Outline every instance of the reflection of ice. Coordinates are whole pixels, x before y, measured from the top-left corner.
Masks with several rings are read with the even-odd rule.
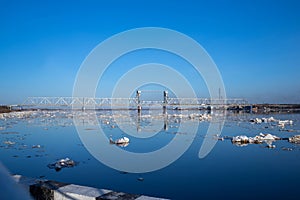
[[[222,117],[222,113],[217,113],[209,114],[203,111],[169,111],[166,115],[160,111],[152,114],[141,112],[139,115],[136,110],[129,111],[117,111],[113,112],[109,110],[94,111],[48,110],[38,110],[34,111],[26,111],[1,114],[0,123],[0,148],[13,150],[27,151],[34,151],[38,152],[47,149],[47,143],[37,140],[42,145],[25,141],[29,133],[24,134],[20,127],[29,127],[29,128],[37,126],[41,126],[40,130],[48,134],[52,133],[52,128],[73,126],[73,117],[77,115],[80,120],[79,126],[88,132],[87,137],[98,134],[98,124],[102,127],[106,136],[106,144],[110,134],[116,139],[126,136],[130,139],[132,143],[119,143],[115,145],[123,147],[128,147],[125,149],[134,152],[144,151],[144,149],[155,150],[161,148],[161,144],[165,144],[173,138],[179,136],[176,140],[181,140],[185,142],[188,140],[193,140],[190,135],[189,127],[197,127],[198,123],[202,123],[206,128],[208,124],[213,123],[218,124],[218,117]],[[298,115],[279,115],[273,117],[258,115],[245,115],[241,114],[237,115],[230,113],[227,117],[227,121],[225,127],[232,130],[223,132],[230,135],[224,136],[217,134],[219,126],[216,126],[211,135],[201,135],[204,129],[199,128],[198,136],[204,139],[211,146],[223,139],[229,141],[235,136],[241,133],[247,135],[249,142],[234,142],[235,145],[244,146],[255,143],[262,144],[269,148],[275,148],[275,143],[285,143],[290,146],[281,149],[289,151],[292,144],[294,148],[299,148],[296,143],[300,144],[300,136],[291,136],[295,132],[299,132]],[[120,125],[131,128],[138,135],[146,137],[152,133],[158,131],[158,135],[146,142],[126,134],[120,129]],[[268,132],[279,136],[286,139],[280,142],[266,134],[255,136],[258,132]],[[278,128],[278,122],[285,123],[286,127],[293,127],[292,133],[286,133]],[[262,123],[249,123],[249,119],[261,118]],[[185,131],[178,130],[185,122]],[[291,143],[287,142],[289,137]],[[41,135],[33,137],[43,137]],[[21,154],[16,156],[21,157]]]
[[[123,143],[121,144],[116,144],[117,146],[122,147],[126,147],[130,144],[128,143]]]
[[[9,121],[9,119],[12,126],[17,123],[24,121],[32,126],[59,126],[63,127],[68,126],[73,126],[73,119],[75,115],[78,120],[79,125],[83,126],[88,125],[96,125],[99,123],[103,126],[107,126],[113,128],[120,126],[129,127],[136,127],[135,131],[136,130],[147,132],[158,131],[162,129],[167,130],[170,126],[175,127],[174,123],[179,124],[183,120],[194,120],[203,121],[211,119],[211,115],[204,113],[200,114],[196,112],[176,113],[167,114],[157,113],[145,114],[137,115],[136,111],[129,112],[120,110],[112,112],[108,110],[102,111],[85,111],[58,110],[37,110],[35,111],[29,110],[27,111],[4,113],[0,113],[0,120]],[[9,127],[9,125],[5,126],[0,125],[0,130],[4,130]],[[96,119],[95,116],[95,112],[96,112]]]
[[[78,120],[78,124],[76,125],[83,126],[96,125],[100,124],[100,126],[108,131],[114,129],[126,130],[130,130],[129,133],[136,134],[135,136],[151,137],[151,134],[161,131],[168,131],[169,129],[173,132],[180,127],[180,124],[185,121],[200,122],[215,120],[223,114],[221,113],[217,113],[209,114],[205,111],[191,110],[170,110],[165,114],[160,110],[148,112],[141,112],[139,115],[136,110],[118,110],[114,111],[108,110],[89,111],[55,110],[29,110],[20,112],[0,113],[0,131],[3,133],[16,125],[21,122],[29,125],[30,126],[44,126],[45,131],[46,130],[51,127],[64,127],[73,126],[73,119],[75,115]],[[279,130],[291,132],[300,132],[294,128],[296,128],[292,119],[277,119],[277,117],[272,117],[256,116],[251,119],[252,115],[228,113],[227,120],[231,123],[226,123],[224,127],[234,127],[243,128],[250,131],[255,130],[263,131],[267,129],[270,131],[280,128]],[[294,129],[283,129],[283,127],[293,125]],[[250,125],[249,121],[253,122]]]

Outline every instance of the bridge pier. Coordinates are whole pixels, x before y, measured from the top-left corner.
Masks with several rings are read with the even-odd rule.
[[[82,103],[82,111],[85,111],[85,98],[83,98]]]
[[[137,107],[138,113],[141,113],[142,108],[141,105],[138,105]]]
[[[163,114],[167,114],[167,110],[168,98],[168,91],[164,91],[163,93],[164,97],[163,104]]]
[[[164,131],[167,131],[168,129],[168,117],[169,116],[165,115],[164,120]]]
[[[140,99],[141,93],[141,91],[137,90],[136,93],[137,103],[137,107],[138,113],[141,113],[142,108]]]

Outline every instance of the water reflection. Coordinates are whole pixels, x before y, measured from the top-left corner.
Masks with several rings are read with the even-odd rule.
[[[139,114],[134,110],[113,112],[109,110],[92,112],[87,110],[83,112],[59,111],[29,111],[0,116],[0,159],[12,173],[16,173],[31,177],[37,177],[44,176],[48,179],[99,187],[134,193],[148,194],[154,196],[160,196],[175,199],[193,199],[198,198],[200,188],[202,197],[206,199],[211,197],[220,198],[226,197],[235,198],[228,193],[233,187],[238,198],[246,193],[246,188],[253,187],[265,198],[286,198],[281,189],[274,192],[273,188],[279,185],[292,193],[299,187],[298,181],[300,177],[298,171],[300,164],[299,159],[300,145],[296,143],[300,137],[294,136],[300,134],[300,114],[285,114],[275,113],[269,114],[227,113],[224,127],[221,134],[206,135],[210,122],[215,124],[213,133],[218,133],[221,129],[219,117],[223,117],[224,113],[215,111],[209,113],[202,111],[169,110],[164,114],[161,110],[143,111]],[[177,136],[176,140],[183,142],[181,145],[192,143],[184,154],[172,164],[159,170],[148,173],[131,174],[126,172],[122,173],[106,166],[93,157],[86,149],[75,129],[73,121],[74,115],[78,116],[78,123],[83,130],[86,138],[90,138],[96,146],[106,142],[108,149],[117,148],[133,153],[142,153],[155,151],[164,147]],[[234,137],[243,135],[253,138],[261,133],[265,135],[270,134],[287,140],[273,140],[272,143],[277,148],[266,148],[269,143],[250,143],[246,146],[238,146],[231,142]],[[57,172],[48,168],[48,165],[63,158],[69,158],[78,161],[78,165]],[[205,139],[216,144],[209,154],[205,159],[199,159],[199,150]],[[109,139],[111,135],[114,140],[127,136],[130,140],[129,145],[124,147],[109,144]],[[267,120],[261,123],[252,123],[252,119],[272,118],[282,121],[293,120],[293,124],[287,123],[284,127],[278,126],[279,121]],[[99,134],[98,127],[103,129],[106,138],[101,142],[93,138]],[[190,133],[195,126],[199,128],[193,137]],[[215,193],[216,185],[211,183],[223,184]],[[265,190],[273,191],[273,193],[263,196]],[[272,182],[261,177],[272,176]],[[174,188],[181,188],[189,193],[174,190]],[[143,177],[144,182],[138,181],[138,177]],[[288,138],[293,138],[295,142],[289,142]],[[179,129],[180,125],[185,126],[184,130]],[[132,162],[125,159],[118,162]],[[159,183],[164,183],[157,187],[152,187]],[[144,162],[148,165],[152,163],[148,161]],[[256,198],[250,194],[250,198]],[[106,151],[101,154],[108,154]]]

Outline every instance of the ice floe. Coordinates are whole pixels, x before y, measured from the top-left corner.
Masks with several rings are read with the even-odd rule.
[[[16,143],[11,141],[7,140],[9,141],[5,141],[2,143],[9,145],[14,145]]]
[[[294,122],[292,121],[294,120],[284,120],[276,119],[273,117],[266,118],[264,117],[262,118],[258,118],[250,119],[250,122],[253,123],[257,124],[266,123],[274,122],[278,124],[276,125],[282,128],[286,127],[285,126],[285,125],[289,125],[292,126]]]
[[[291,137],[289,137],[289,142],[292,143],[300,144],[300,135],[295,135]]]
[[[49,164],[48,167],[51,169],[56,169],[54,170],[59,171],[63,168],[68,168],[73,167],[77,164],[76,163],[75,161],[68,158],[64,158],[66,159],[61,159],[57,161],[54,163]]]
[[[260,133],[261,134],[254,136],[256,137],[249,137],[244,135],[236,136],[232,138],[232,143],[236,144],[237,145],[241,145],[245,146],[245,144],[257,144],[266,143],[268,148],[275,148],[275,145],[271,144],[276,140],[278,140],[282,139],[274,135],[270,134],[266,134]]]
[[[111,144],[115,144],[119,146],[125,147],[128,146],[130,140],[128,139],[130,138],[124,137],[120,138],[116,140],[113,140],[111,137],[110,140],[109,140]]]

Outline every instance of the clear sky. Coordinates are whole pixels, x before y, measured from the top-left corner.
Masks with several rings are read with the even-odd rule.
[[[64,1],[26,1],[0,0],[0,104],[21,103],[29,96],[71,96],[76,74],[82,62],[91,50],[102,41],[115,34],[129,29],[141,27],[161,27],[173,29],[190,36],[202,45],[214,60],[220,71],[224,81],[228,97],[243,97],[254,103],[300,103],[300,1],[283,0],[279,1],[252,0],[222,1],[189,1],[159,0],[139,1]],[[111,83],[120,71],[117,66],[106,80]],[[207,92],[200,87],[196,89],[198,96],[207,96]],[[158,52],[140,53],[147,62],[147,55]],[[191,78],[191,81],[203,83],[203,80]],[[105,92],[98,92],[105,96]]]

